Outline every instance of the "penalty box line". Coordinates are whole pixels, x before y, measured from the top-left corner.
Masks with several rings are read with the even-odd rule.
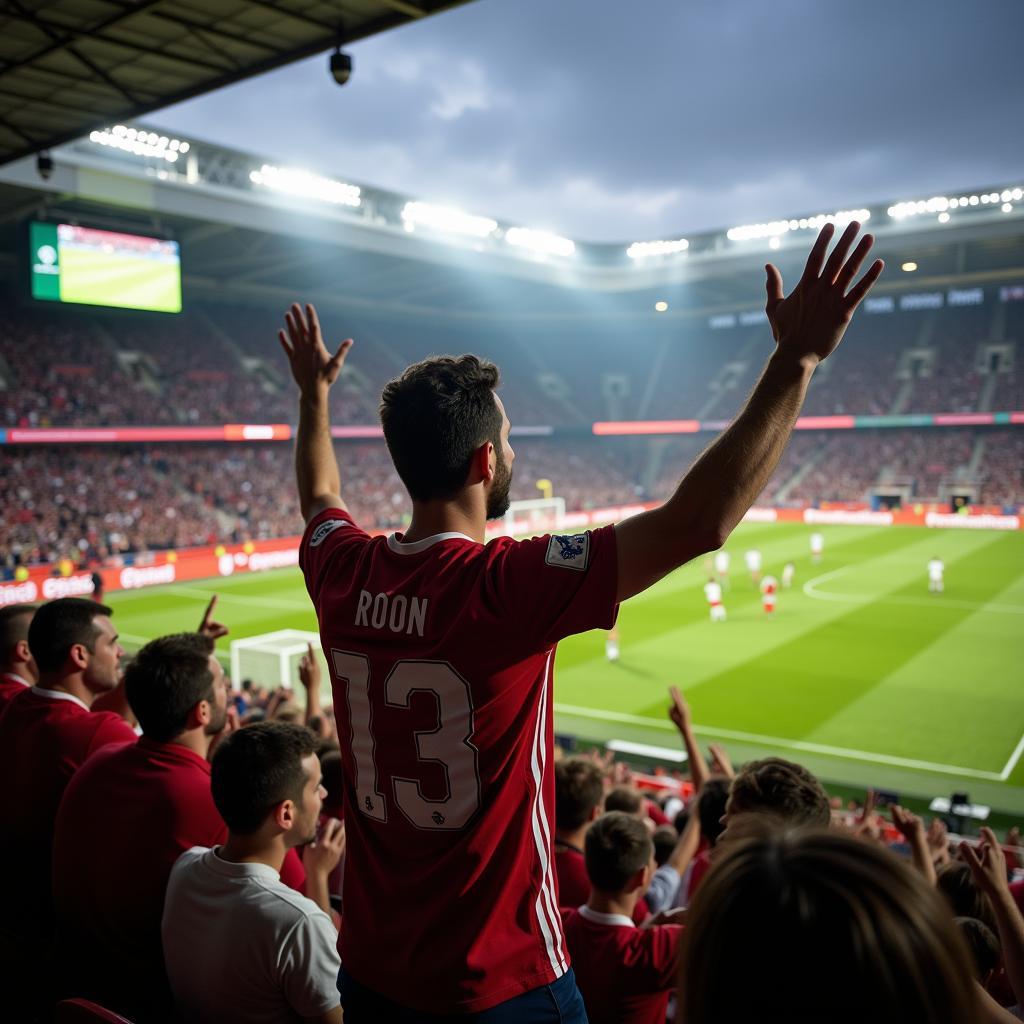
[[[851,760],[924,770],[946,774],[1000,782],[1006,781],[1024,751],[1024,735],[1002,772],[987,771],[834,746],[740,731],[698,725],[693,727],[696,733],[716,738],[730,739],[786,749],[793,749]],[[554,708],[556,712],[580,717],[632,724],[675,732],[675,727],[671,722],[640,716],[555,702]]]

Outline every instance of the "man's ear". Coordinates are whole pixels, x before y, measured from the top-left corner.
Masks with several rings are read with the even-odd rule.
[[[625,892],[630,893],[639,890],[642,892],[650,881],[649,867],[646,865],[639,870],[630,878],[625,887]]]
[[[74,644],[69,648],[68,657],[77,670],[83,670],[88,667],[90,653],[84,644]]]
[[[481,482],[490,483],[494,476],[497,460],[494,446],[491,441],[486,441],[477,448],[474,457],[474,468]]]
[[[589,820],[592,822],[596,820],[601,816],[603,810],[602,803],[598,804],[592,809]]]
[[[25,638],[16,642],[14,649],[16,660],[26,663],[31,661],[32,657],[28,642]]]
[[[187,720],[186,729],[190,730],[207,725],[211,719],[212,713],[211,702],[205,699],[198,702],[190,709]]]
[[[280,803],[275,807],[273,812],[275,824],[281,832],[286,832],[291,829],[295,821],[295,807],[294,802],[290,799],[286,799]]]

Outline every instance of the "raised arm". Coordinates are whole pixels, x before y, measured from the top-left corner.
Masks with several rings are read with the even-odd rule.
[[[689,706],[678,688],[673,685],[668,689],[672,703],[669,709],[669,717],[678,730],[687,752],[691,779],[696,794],[700,793],[710,774],[707,764],[693,733],[692,721]]]
[[[826,263],[825,256],[835,228],[826,223],[816,240],[799,283],[790,295],[784,298],[781,274],[774,265],[767,265],[767,313],[777,347],[740,415],[694,464],[669,499],[660,507],[627,519],[616,527],[618,554],[619,601],[643,591],[693,557],[721,546],[767,483],[780,458],[794,426],[815,367],[837,347],[857,307],[881,273],[884,264],[877,259],[858,283],[851,286],[874,241],[866,234],[850,253],[860,225],[851,221]]]
[[[317,315],[313,306],[306,304],[305,313],[297,303],[285,315],[287,331],[279,331],[279,340],[288,358],[292,375],[300,390],[299,417],[296,438],[295,464],[301,511],[306,522],[326,508],[347,508],[340,494],[340,476],[330,431],[328,400],[329,389],[336,380],[353,343],[351,339],[343,340],[335,356],[331,356],[324,343]]]

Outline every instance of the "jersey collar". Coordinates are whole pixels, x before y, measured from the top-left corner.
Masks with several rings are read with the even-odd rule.
[[[30,691],[36,695],[46,699],[61,700],[69,701],[78,705],[87,711],[90,711],[89,706],[76,696],[62,691],[56,691],[43,688],[39,686],[33,686]]]
[[[3,673],[3,677],[21,684],[27,688],[31,688],[32,684],[30,681],[25,679],[16,673],[9,672]]]
[[[387,539],[388,547],[392,552],[405,555],[419,553],[442,541],[454,539],[465,540],[476,543],[471,537],[459,532],[444,532],[424,538],[416,542],[408,543],[398,540],[398,534],[390,534]]]
[[[593,910],[587,904],[580,906],[578,911],[581,916],[593,923],[610,926],[635,928],[635,924],[631,919],[623,915],[606,913]]]

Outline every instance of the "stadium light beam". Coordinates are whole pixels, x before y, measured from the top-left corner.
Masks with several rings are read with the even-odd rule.
[[[542,255],[551,255],[567,257],[573,255],[575,251],[575,244],[572,240],[543,231],[519,227],[512,227],[505,234],[505,239],[508,244],[514,247],[523,248]]]
[[[629,258],[634,259],[670,255],[686,251],[690,247],[687,239],[681,238],[674,240],[665,240],[638,242],[634,242],[627,248],[626,253]]]
[[[332,179],[319,176],[302,170],[276,167],[265,163],[259,170],[253,170],[249,176],[251,182],[271,190],[303,198],[352,207],[359,207],[362,201],[360,187]]]
[[[97,145],[120,150],[143,158],[162,159],[169,163],[175,163],[181,154],[187,153],[190,148],[189,142],[122,125],[116,125],[111,128],[92,131],[89,135],[89,141]]]
[[[789,231],[808,230],[818,230],[828,222],[838,226],[844,226],[853,221],[863,223],[870,219],[870,211],[866,209],[838,210],[833,213],[823,213],[808,217],[736,226],[727,230],[727,238],[733,241],[744,241],[768,238],[778,238]]]
[[[424,202],[411,201],[406,203],[401,212],[402,221],[407,231],[413,230],[418,226],[425,226],[441,232],[466,235],[479,238],[486,238],[495,232],[498,226],[497,222],[490,218],[468,214],[455,208],[436,205]]]

